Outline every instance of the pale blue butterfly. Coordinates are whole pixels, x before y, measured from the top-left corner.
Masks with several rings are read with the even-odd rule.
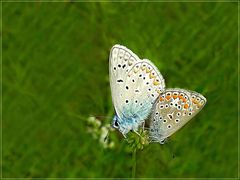
[[[142,125],[151,112],[154,103],[157,98],[165,89],[165,83],[163,78],[161,74],[158,70],[149,60],[145,59],[141,60],[139,57],[126,47],[119,45],[114,45],[111,50],[109,60],[109,71],[111,91],[112,95],[112,99],[115,110],[115,115],[112,121],[112,126],[120,131],[125,138],[127,133],[131,130],[137,132],[138,128]]]

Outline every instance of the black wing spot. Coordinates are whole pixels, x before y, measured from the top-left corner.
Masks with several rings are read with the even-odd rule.
[[[115,70],[116,70],[116,67],[112,68]]]
[[[119,63],[118,67],[120,68],[121,66]]]
[[[133,80],[132,78],[132,82],[135,82],[134,78]]]
[[[128,103],[128,100],[126,100],[126,103]]]
[[[138,88],[137,90],[136,88],[135,92],[139,92]]]
[[[171,120],[173,117],[170,113],[168,116]]]
[[[127,91],[129,88],[127,85],[126,87]]]
[[[117,80],[117,82],[124,82],[122,81],[124,80],[121,79]]]
[[[126,66],[126,64],[125,64],[122,66],[123,70]]]

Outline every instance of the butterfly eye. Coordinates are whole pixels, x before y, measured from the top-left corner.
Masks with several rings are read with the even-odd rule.
[[[118,121],[115,121],[114,123],[115,127],[118,127],[119,125]]]

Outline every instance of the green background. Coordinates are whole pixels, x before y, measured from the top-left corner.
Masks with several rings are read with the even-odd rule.
[[[165,79],[167,87],[178,87],[193,90],[203,94],[207,98],[208,102],[202,111],[190,122],[183,128],[171,137],[166,145],[152,144],[137,153],[137,164],[136,177],[238,177],[238,161],[237,154],[238,150],[237,91],[238,77],[237,66],[238,34],[237,3],[104,3],[75,3],[71,2],[53,3],[8,3],[4,2],[2,7],[3,23],[3,52],[2,56],[3,84],[2,114],[3,118],[3,165],[3,177],[131,177],[132,158],[130,152],[126,151],[127,144],[117,132],[113,132],[113,136],[118,138],[115,149],[105,149],[87,131],[86,119],[91,115],[113,115],[108,75],[108,57],[110,49],[114,44],[121,44],[126,46],[141,57],[150,59],[159,69]],[[108,123],[112,120],[108,119],[104,123]]]

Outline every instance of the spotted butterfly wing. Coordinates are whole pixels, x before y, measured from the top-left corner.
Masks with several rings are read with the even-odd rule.
[[[131,130],[136,131],[138,128],[144,121],[150,113],[154,102],[159,95],[159,94],[163,92],[165,87],[164,79],[158,70],[149,60],[145,59],[141,60],[139,57],[130,50],[123,46],[119,45],[114,45],[111,50],[109,60],[109,64],[110,82],[113,104],[115,109],[116,115],[115,115],[112,123],[114,127],[118,129],[124,135]]]
[[[166,138],[170,136],[182,127],[198,113],[203,108],[206,103],[206,98],[199,93],[182,89],[168,89],[160,95],[153,108],[153,111],[151,115],[150,124],[150,135],[151,141],[156,142],[163,143]]]

